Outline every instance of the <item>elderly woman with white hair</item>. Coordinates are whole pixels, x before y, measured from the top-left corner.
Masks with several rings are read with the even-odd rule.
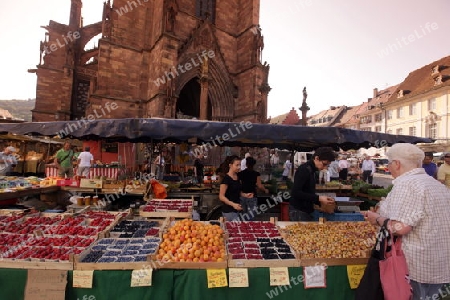
[[[410,281],[413,291],[413,299],[435,299],[438,295],[445,296],[449,288],[450,276],[450,219],[448,215],[450,200],[450,192],[443,184],[429,176],[422,167],[424,152],[415,145],[404,143],[399,143],[392,146],[386,154],[389,160],[388,167],[393,177],[393,188],[386,198],[380,204],[379,213],[369,211],[365,213],[367,220],[373,224],[382,225],[386,220],[391,233],[398,236],[402,236],[402,248],[404,252],[409,272]]]

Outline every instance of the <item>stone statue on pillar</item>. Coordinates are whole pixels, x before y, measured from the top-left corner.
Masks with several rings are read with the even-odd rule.
[[[307,105],[306,100],[308,95],[306,89],[306,87],[304,87],[303,92],[303,98],[302,105],[300,108],[300,110],[302,113],[301,125],[306,126],[307,124],[306,119],[307,111],[310,110],[309,106]]]
[[[256,62],[261,62],[262,60],[262,52],[264,48],[264,37],[262,36],[260,27],[258,27],[259,29],[255,35],[255,39],[256,57]]]

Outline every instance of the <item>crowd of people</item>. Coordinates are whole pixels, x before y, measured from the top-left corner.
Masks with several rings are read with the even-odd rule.
[[[221,180],[219,192],[219,200],[223,202],[222,213],[226,220],[232,221],[235,220],[253,220],[256,214],[257,202],[257,191],[258,189],[267,194],[269,192],[262,183],[260,173],[254,170],[254,168],[256,161],[248,152],[243,159],[236,155],[228,156],[225,161],[220,167],[221,176]]]
[[[83,152],[78,152],[74,150],[69,142],[65,142],[62,148],[55,153],[54,159],[54,163],[58,169],[58,176],[62,178],[70,178],[74,177],[74,166],[77,166],[77,176],[82,177],[88,178],[89,176],[90,169],[94,164],[94,158],[90,151],[90,147],[85,147]]]
[[[432,161],[432,154],[426,154],[414,144],[400,143],[392,146],[387,153],[388,161],[388,169],[393,178],[393,188],[384,201],[380,201],[379,210],[363,212],[365,217],[370,223],[380,226],[386,224],[391,235],[402,238],[402,249],[405,253],[413,299],[430,299],[441,292],[450,283],[450,262],[447,258],[450,254],[450,219],[446,217],[450,191],[443,183],[450,181],[450,153],[445,153],[444,157],[445,163],[438,168]],[[333,198],[316,194],[317,175],[328,168],[330,178],[338,179],[344,166],[332,148],[322,147],[317,149],[309,160],[299,166],[295,172],[294,181],[289,200],[289,216],[291,221],[312,221],[314,209],[333,212],[336,204]],[[239,217],[243,212],[255,209],[257,188],[264,189],[260,181],[260,174],[252,169],[256,161],[250,156],[242,160],[237,156],[229,156],[222,166],[224,174],[220,186],[219,198],[223,203],[223,216],[228,220],[246,220]],[[371,182],[377,166],[370,156],[365,156],[360,166],[362,178]],[[246,170],[241,171],[242,161]]]

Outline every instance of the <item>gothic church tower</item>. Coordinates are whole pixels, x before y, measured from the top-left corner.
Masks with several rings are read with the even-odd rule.
[[[36,70],[29,70],[38,76],[36,106],[33,112],[33,121],[72,120],[91,115],[104,118],[139,118],[154,117],[177,118],[192,118],[223,121],[239,121],[244,120],[263,123],[267,122],[267,99],[270,88],[268,81],[269,65],[261,62],[264,45],[259,22],[259,0],[117,0],[104,2],[102,21],[84,26],[81,17],[82,0],[72,0],[69,26],[50,21],[49,25],[44,27],[47,31],[45,40],[41,44],[41,58]],[[98,46],[92,49],[86,49],[86,43],[99,34]],[[114,102],[114,110],[104,108]]]

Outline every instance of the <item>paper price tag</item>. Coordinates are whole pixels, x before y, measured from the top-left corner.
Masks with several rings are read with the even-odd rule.
[[[225,269],[207,269],[207,276],[208,288],[213,288],[224,287],[228,286],[227,278]]]
[[[286,267],[278,267],[276,268],[270,268],[270,286],[281,286],[290,285],[288,268]]]
[[[304,287],[305,289],[312,288],[326,288],[326,279],[325,268],[321,266],[311,266],[309,267],[304,267]]]
[[[347,269],[348,278],[351,289],[355,289],[358,287],[361,280],[363,276],[366,266],[367,265],[349,265],[348,264]]]
[[[138,270],[134,270],[132,271],[131,280],[131,287],[136,287],[151,286],[152,284],[152,269],[140,269]]]
[[[93,279],[93,275],[94,271],[86,271],[74,270],[73,273],[73,287],[76,288],[92,288]]]
[[[228,268],[229,274],[229,287],[249,287],[248,276],[248,269],[244,268],[230,268],[229,270]]]
[[[65,295],[65,291],[67,283],[67,271],[53,270],[39,270],[30,269],[28,272],[27,281],[25,289],[24,300],[57,300],[64,299]]]

